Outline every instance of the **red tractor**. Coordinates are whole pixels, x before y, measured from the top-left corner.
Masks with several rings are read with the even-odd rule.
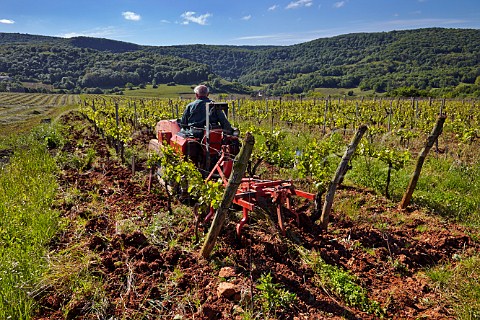
[[[206,114],[206,124],[204,128],[183,128],[189,129],[189,133],[185,134],[178,120],[162,120],[156,124],[157,139],[152,139],[149,144],[149,149],[158,152],[160,145],[165,143],[169,145],[176,151],[192,161],[206,180],[215,179],[221,179],[226,187],[233,167],[234,158],[240,150],[239,131],[234,129],[233,134],[228,134],[220,128],[216,128],[209,123],[209,112],[213,107],[224,111],[228,116],[228,103],[207,103]],[[311,200],[315,200],[314,194],[299,190],[294,187],[291,180],[264,180],[254,177],[244,177],[237,191],[233,202],[243,209],[243,217],[237,225],[237,235],[241,236],[242,228],[247,221],[249,211],[253,211],[260,202],[273,204],[276,208],[279,226],[284,235],[283,211],[290,212],[298,224],[300,223],[299,214],[293,207],[292,197],[296,196]],[[212,218],[214,213],[213,208],[205,219],[207,221]]]
[[[191,160],[206,179],[218,178],[219,176],[226,183],[232,170],[234,157],[238,154],[240,147],[239,134],[238,130],[234,130],[232,134],[226,132],[218,126],[209,123],[209,114],[207,111],[206,116],[206,124],[204,128],[198,128],[182,126],[178,120],[162,120],[158,122],[155,128],[157,139],[152,139],[149,144],[149,149],[159,152],[159,145],[166,143],[172,147],[175,151]],[[228,114],[228,103],[207,103],[207,110],[215,108]]]

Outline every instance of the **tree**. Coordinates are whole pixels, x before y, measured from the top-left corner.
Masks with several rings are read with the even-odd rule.
[[[480,76],[477,76],[476,80],[475,81],[475,85],[476,85],[480,86]]]

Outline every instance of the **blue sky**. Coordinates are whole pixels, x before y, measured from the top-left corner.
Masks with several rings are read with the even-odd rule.
[[[186,0],[0,0],[0,32],[13,32],[68,37],[80,35],[113,39],[145,45],[212,44],[241,45],[289,45],[342,34],[362,32],[376,32],[430,27],[469,28],[480,29],[480,0],[266,0],[242,0],[238,1],[216,0],[191,1]]]

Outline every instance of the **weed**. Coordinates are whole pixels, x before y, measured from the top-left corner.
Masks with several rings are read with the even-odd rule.
[[[65,141],[64,135],[61,131],[61,127],[52,125],[42,125],[32,130],[32,134],[37,140],[41,142],[49,149],[56,149],[60,148],[64,145]]]
[[[173,230],[172,226],[179,227],[183,225],[187,228],[189,224],[193,224],[193,216],[191,212],[191,208],[181,205],[174,207],[173,215],[163,212],[154,215],[151,222],[144,231],[144,234],[149,238],[149,242],[164,248],[170,248],[177,245],[179,243],[178,236]]]
[[[83,196],[80,190],[75,187],[70,187],[62,192],[62,198],[55,201],[59,204],[57,205],[61,205],[67,210],[71,208],[75,205],[80,201],[81,201]]]
[[[361,242],[357,240],[358,241],[353,241],[351,247],[352,250],[354,250],[362,248],[362,246]]]
[[[376,253],[375,248],[363,248],[365,252],[372,256],[376,256]]]
[[[168,248],[170,249],[174,248],[178,246],[178,239],[175,239],[173,238],[169,240],[168,243]]]
[[[401,275],[405,275],[408,271],[408,266],[401,262],[400,260],[396,259],[389,258],[389,260],[391,264],[395,271],[399,272]]]
[[[91,315],[97,318],[102,318],[106,316],[107,309],[109,304],[104,291],[102,288],[102,282],[97,278],[90,276],[84,278],[79,280],[73,292],[71,300],[64,306],[64,314],[65,318],[77,317],[79,312],[78,307],[82,306],[81,312],[85,315]]]
[[[138,227],[134,221],[130,219],[120,219],[122,220],[117,220],[115,226],[117,235],[118,234],[128,234],[138,230]]]
[[[180,268],[176,267],[175,267],[169,278],[169,280],[176,284],[183,278],[184,274],[182,270]]]
[[[389,228],[389,224],[386,222],[379,221],[374,224],[375,228],[379,230],[379,231],[383,233],[387,232]]]
[[[357,279],[347,271],[345,271],[337,267],[327,264],[317,253],[313,252],[314,253],[303,253],[303,256],[306,262],[310,265],[317,275],[315,279],[316,283],[321,287],[332,292],[334,294],[344,300],[347,305],[359,308],[362,311],[382,317],[385,315],[385,309],[381,307],[379,303],[368,298],[366,290],[357,284]]]
[[[422,225],[419,225],[414,229],[418,232],[422,233],[427,231],[428,230],[428,226],[424,224],[420,224]]]
[[[360,208],[361,206],[358,200],[359,199],[350,198],[346,198],[341,200],[344,200],[342,201],[337,203],[336,205],[337,211],[341,212],[347,216],[354,221],[358,221],[361,217],[361,213]]]
[[[297,299],[296,294],[291,293],[284,289],[282,289],[281,285],[277,283],[273,283],[273,279],[271,273],[263,274],[258,280],[259,284],[255,287],[259,290],[258,301],[261,303],[264,314],[267,315],[275,314],[277,308],[289,308],[291,303],[292,303]]]
[[[80,170],[87,170],[91,168],[96,156],[96,152],[95,149],[91,148],[86,149],[86,153],[83,159],[83,163],[81,165]]]

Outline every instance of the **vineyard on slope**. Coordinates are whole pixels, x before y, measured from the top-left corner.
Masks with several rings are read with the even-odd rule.
[[[130,165],[122,166],[98,127],[85,125],[81,118],[73,115],[64,118],[69,138],[60,149],[64,198],[57,204],[68,226],[55,243],[51,269],[40,296],[40,318],[83,317],[106,317],[153,318],[157,317],[214,319],[236,317],[240,319],[276,318],[280,319],[345,318],[353,319],[443,317],[475,315],[478,310],[473,293],[465,294],[464,274],[470,272],[470,285],[474,285],[478,275],[474,268],[478,261],[478,228],[462,226],[452,221],[445,221],[416,205],[407,211],[399,211],[394,203],[370,190],[353,187],[349,179],[339,191],[335,202],[330,231],[324,234],[315,224],[288,222],[287,235],[282,237],[266,212],[253,214],[242,243],[235,239],[235,224],[240,218],[232,211],[210,261],[197,258],[201,240],[196,239],[192,207],[174,202],[171,215],[167,209],[167,196],[160,184],[154,184],[149,194],[146,182],[146,159],[137,154],[136,173],[131,172]],[[295,168],[266,163],[257,172],[268,177],[289,174],[298,174],[297,182],[315,188],[315,173],[305,171],[303,179],[295,170],[306,170],[294,159]],[[310,149],[324,152],[332,163],[338,162],[336,152],[344,148],[345,140],[341,129],[337,134],[326,134],[327,139],[310,140]],[[270,139],[269,148],[257,152],[259,156],[306,138],[293,134],[289,131],[304,125],[294,125],[285,135],[263,127],[262,138]],[[144,127],[143,132],[137,131],[125,147],[125,153],[144,148],[152,133]],[[219,294],[220,288],[227,285],[234,289],[234,295]],[[455,282],[455,290],[445,291],[447,281]],[[314,160],[315,152],[308,152],[310,159]],[[353,163],[352,174],[360,165]],[[446,153],[439,153],[439,162]],[[443,172],[445,180],[451,174]]]
[[[399,198],[405,188],[416,157],[440,114],[447,117],[442,133],[436,143],[431,161],[432,168],[450,166],[448,170],[457,172],[467,182],[456,185],[460,190],[455,191],[439,189],[437,193],[430,193],[429,187],[419,191],[418,203],[422,203],[444,215],[478,224],[480,215],[479,198],[474,195],[479,186],[477,174],[474,169],[479,162],[478,147],[480,143],[480,102],[475,100],[391,99],[363,99],[359,100],[343,99],[278,99],[255,100],[239,99],[226,100],[230,104],[229,119],[244,132],[251,131],[256,137],[257,141],[252,160],[277,167],[284,174],[279,178],[297,178],[311,180],[310,191],[322,191],[331,179],[343,151],[349,139],[361,124],[368,125],[368,130],[351,164],[353,168],[348,175],[355,183],[372,188],[388,197]],[[161,99],[123,98],[100,96],[93,98],[85,98],[82,102],[81,111],[110,142],[124,158],[124,146],[128,144],[135,132],[142,131],[151,132],[159,119],[174,119],[180,117],[186,104],[183,100]],[[264,165],[258,170],[266,170]],[[274,173],[270,170],[270,179]]]
[[[272,99],[257,101],[230,99],[229,119],[244,132],[251,131],[257,139],[252,162],[260,164],[254,173],[268,179],[291,178],[301,187],[313,191],[321,191],[332,177],[344,149],[357,126],[366,123],[369,128],[335,199],[329,231],[324,233],[316,224],[287,222],[287,236],[281,236],[268,212],[253,213],[241,244],[235,237],[235,224],[239,218],[236,212],[230,212],[227,223],[209,262],[198,258],[200,240],[196,238],[193,208],[175,200],[169,213],[167,195],[161,185],[155,183],[149,193],[147,186],[148,168],[146,150],[155,123],[161,119],[178,118],[186,104],[184,100],[97,97],[83,97],[79,113],[62,116],[62,132],[35,134],[39,146],[45,145],[59,167],[59,195],[53,206],[60,217],[60,230],[48,245],[48,270],[37,283],[33,284],[27,268],[15,269],[8,286],[1,286],[9,295],[21,297],[24,311],[4,299],[1,313],[8,316],[10,310],[42,319],[85,318],[197,318],[201,319],[236,318],[240,319],[383,318],[404,319],[453,317],[465,319],[478,317],[479,224],[480,218],[479,114],[478,101],[428,100],[347,100],[341,99],[289,100]],[[405,211],[397,210],[397,203],[406,186],[416,158],[439,113],[448,114],[444,130],[428,158],[414,196],[413,205]],[[17,247],[23,240],[21,227],[29,228],[21,210],[24,199],[21,193],[7,212],[24,220],[3,219],[0,225],[2,250]],[[217,292],[226,284],[235,286],[235,294],[227,297]],[[391,171],[390,200],[384,197],[388,171]],[[20,220],[15,229],[4,227],[3,223]],[[17,265],[13,256],[5,266]]]

